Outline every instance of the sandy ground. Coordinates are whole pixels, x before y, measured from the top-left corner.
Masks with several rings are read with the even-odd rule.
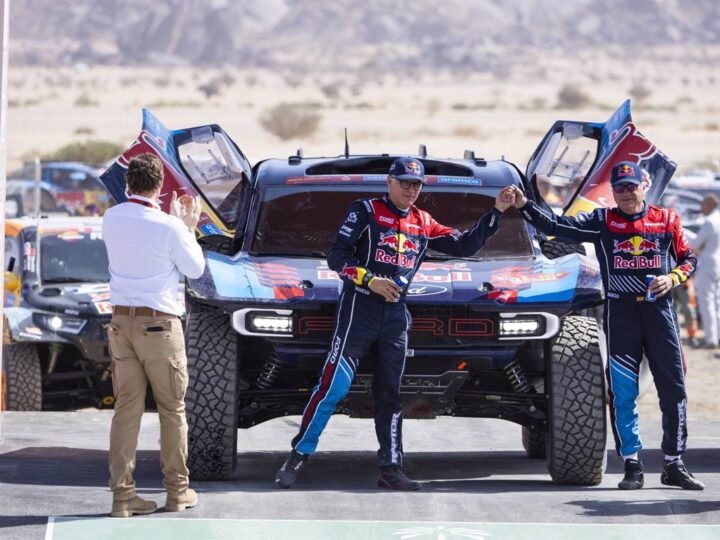
[[[359,75],[291,75],[238,69],[164,68],[23,68],[9,66],[7,155],[9,172],[29,157],[52,151],[68,143],[87,140],[106,140],[127,146],[140,132],[142,107],[151,109],[171,130],[216,122],[222,125],[252,161],[293,154],[302,145],[306,156],[342,154],[343,150],[343,128],[348,127],[351,153],[416,152],[420,143],[426,144],[431,155],[460,157],[467,147],[488,160],[503,157],[523,167],[547,130],[558,119],[604,121],[640,82],[651,91],[648,97],[634,105],[633,116],[641,131],[678,164],[680,172],[698,165],[720,164],[720,46],[706,48],[692,61],[678,57],[671,51],[661,51],[642,59],[617,62],[591,52],[573,59],[539,59],[537,63],[503,74],[501,78],[488,73],[458,75],[419,73],[413,81],[390,76],[365,78]],[[686,348],[690,415],[714,418],[719,409],[718,384],[720,361],[712,353]],[[259,120],[268,109],[281,103],[304,104],[322,118],[316,133],[286,142],[265,130]],[[559,88],[570,81],[589,96],[589,103],[577,110],[556,109]],[[657,399],[651,388],[642,398],[641,415],[657,414]],[[208,98],[200,87],[212,83],[220,93]]]
[[[23,68],[9,66],[8,158],[10,171],[30,156],[51,151],[70,142],[101,138],[127,146],[137,135],[141,126],[141,107],[148,107],[171,129],[219,122],[252,160],[291,155],[301,145],[306,156],[335,155],[343,153],[343,128],[348,127],[351,153],[416,152],[420,143],[426,144],[431,155],[460,157],[467,148],[488,159],[504,157],[523,166],[555,119],[604,121],[629,94],[634,85],[642,84],[650,90],[649,97],[635,103],[633,117],[643,133],[679,164],[680,171],[720,159],[720,108],[716,96],[720,94],[720,46],[707,51],[707,62],[690,68],[680,59],[665,55],[632,64],[620,64],[591,54],[571,60],[547,59],[498,77],[488,73],[458,75],[419,73],[414,80],[356,75],[292,75],[236,69],[164,68]],[[269,108],[281,103],[305,104],[322,118],[315,134],[283,142],[263,128],[258,120]],[[559,88],[570,81],[588,96],[588,104],[576,110],[557,108]],[[200,87],[211,83],[220,92],[208,99]]]

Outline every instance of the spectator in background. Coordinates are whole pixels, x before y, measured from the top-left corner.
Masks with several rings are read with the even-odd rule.
[[[699,255],[695,283],[698,308],[704,333],[704,348],[711,349],[718,349],[720,333],[720,211],[718,198],[712,194],[705,197],[701,204],[701,211],[706,218],[698,232],[697,236],[692,241],[692,245]]]
[[[693,347],[698,347],[700,343],[697,336],[698,332],[697,317],[697,304],[695,287],[693,281],[689,281],[671,290],[673,299],[676,306],[676,311],[683,316],[683,327],[686,331],[689,343]],[[692,236],[688,234],[687,237],[692,242]]]
[[[87,216],[100,216],[101,214],[100,210],[97,205],[93,204],[87,204],[84,209],[84,215]]]

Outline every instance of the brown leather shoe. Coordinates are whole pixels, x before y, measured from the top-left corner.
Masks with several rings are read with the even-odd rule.
[[[165,506],[165,511],[170,512],[176,512],[185,510],[196,506],[198,502],[198,495],[193,489],[187,488],[182,494],[168,493]]]
[[[157,504],[151,501],[147,501],[138,496],[134,496],[133,498],[119,501],[114,500],[112,507],[111,517],[130,517],[134,515],[144,515],[153,513],[157,508]]]

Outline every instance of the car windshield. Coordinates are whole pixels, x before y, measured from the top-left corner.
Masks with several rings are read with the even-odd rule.
[[[263,191],[250,250],[253,255],[291,255],[324,257],[352,202],[360,198],[385,195],[385,191],[377,187],[341,186],[272,186]],[[493,209],[496,190],[478,188],[470,190],[463,190],[427,185],[423,190],[416,204],[420,208],[429,212],[438,222],[462,231],[474,227],[481,215]],[[532,248],[526,225],[517,211],[512,208],[504,214],[499,231],[473,256],[479,258],[497,258],[532,254]],[[429,250],[428,259],[448,259],[448,255]]]
[[[40,241],[40,274],[43,284],[78,282],[110,282],[109,263],[105,245],[99,232],[83,232],[72,230],[44,233]]]

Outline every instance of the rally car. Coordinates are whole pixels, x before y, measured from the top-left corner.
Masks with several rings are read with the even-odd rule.
[[[280,416],[301,414],[327,354],[341,280],[325,263],[326,252],[353,200],[385,193],[387,172],[396,155],[351,155],[348,149],[338,157],[307,158],[301,151],[287,158],[263,160],[253,165],[218,124],[170,131],[146,109],[139,138],[101,178],[117,200],[125,200],[124,176],[129,158],[144,152],[156,153],[164,162],[166,178],[161,202],[166,209],[173,190],[201,196],[204,210],[197,231],[208,264],[202,278],[187,281],[187,345],[190,382],[187,397],[190,474],[197,479],[231,479],[236,465],[238,428],[248,428]],[[602,302],[602,286],[596,259],[582,254],[582,249],[542,237],[513,210],[506,211],[499,230],[475,256],[460,259],[430,252],[409,287],[408,304],[412,319],[406,368],[401,387],[405,418],[431,419],[441,415],[500,418],[522,425],[522,443],[531,457],[545,457],[554,483],[589,485],[601,482],[606,454],[605,383],[598,325],[592,311]],[[657,200],[676,167],[635,129],[627,101],[604,123],[556,121],[535,152],[524,173],[510,162],[486,160],[467,150],[461,158],[439,158],[429,155],[423,145],[414,157],[424,163],[428,181],[416,205],[430,212],[438,221],[461,230],[473,226],[481,214],[492,208],[497,192],[511,183],[521,186],[534,200],[544,203],[537,180],[546,177],[554,187],[567,183],[561,210],[569,215],[612,202],[608,171],[615,162],[626,159],[638,160],[654,178],[648,200]],[[356,417],[372,417],[373,354],[360,367],[349,393],[336,412]],[[390,257],[414,257],[413,238],[399,234],[388,239],[384,248]]]
[[[59,209],[71,215],[85,215],[90,216],[103,214],[111,202],[111,196],[103,186],[99,179],[97,169],[83,163],[66,161],[44,161],[39,163],[39,179],[43,187],[50,191],[56,202]],[[14,180],[23,180],[27,182],[34,182],[37,174],[36,169],[37,165],[32,162],[28,162],[20,169],[9,174],[8,178]]]
[[[71,400],[84,400],[107,406],[112,405],[113,396],[107,338],[103,325],[110,319],[108,258],[101,232],[101,218],[41,217],[7,220],[5,231],[4,322],[1,407],[8,410],[37,410],[46,409]]]

